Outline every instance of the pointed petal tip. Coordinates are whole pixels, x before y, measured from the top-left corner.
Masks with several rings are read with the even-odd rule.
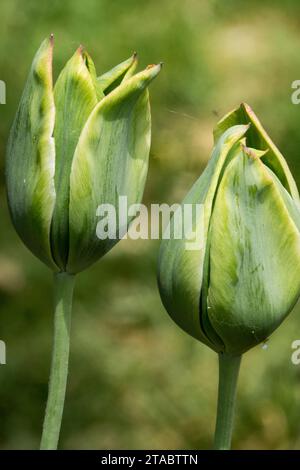
[[[237,124],[236,127],[238,127],[243,131],[243,135],[244,133],[245,135],[251,126],[251,122],[250,122],[246,124]]]
[[[257,159],[257,155],[254,153],[252,149],[248,147],[243,143],[241,141],[240,145],[244,154],[253,159]]]
[[[54,35],[52,32],[50,35],[45,38],[42,42],[40,47],[43,48],[52,50],[53,49],[54,41]]]
[[[161,62],[157,64],[149,64],[146,68],[145,70],[147,71],[151,71],[153,74],[153,76],[155,76],[161,71],[163,64],[163,62]]]
[[[76,56],[78,53],[78,55],[83,62],[86,62],[88,60],[88,56],[89,56],[84,45],[80,44],[76,51],[74,55]]]
[[[52,57],[53,53],[54,43],[54,35],[52,32],[49,37],[46,40],[45,38],[44,44],[45,46],[49,51],[50,56]]]
[[[244,102],[242,102],[240,106],[242,108],[246,111],[247,114],[253,115],[254,113],[253,109],[251,107],[248,103]]]
[[[137,51],[134,51],[130,59],[129,58],[130,64],[130,65],[128,69],[128,70],[132,67],[134,67],[135,69],[136,63],[137,65],[139,59]]]
[[[257,150],[246,146],[244,142],[241,142],[241,146],[243,153],[254,160],[261,159],[269,150],[270,149],[261,150]]]
[[[242,124],[238,125],[242,127],[241,128],[245,129],[244,133],[246,133],[249,129],[251,126],[251,122],[250,122],[246,124]]]
[[[163,66],[163,62],[161,62],[159,63],[154,65],[153,68],[154,76],[156,76],[161,70]]]

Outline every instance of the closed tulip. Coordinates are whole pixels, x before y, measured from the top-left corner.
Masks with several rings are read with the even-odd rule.
[[[54,271],[74,274],[88,267],[106,253],[116,241],[100,240],[96,235],[96,211],[99,204],[109,203],[117,206],[119,196],[126,196],[129,204],[141,202],[147,173],[150,144],[150,111],[147,87],[160,70],[161,65],[154,65],[139,73],[134,74],[137,63],[137,54],[98,78],[91,58],[80,46],[60,74],[54,86],[52,79],[52,61],[53,37],[43,42],[34,59],[9,138],[6,165],[6,176],[9,207],[14,225],[20,237],[30,250]]]
[[[143,72],[135,73],[137,62],[136,54],[98,78],[92,58],[80,46],[63,69],[54,86],[52,75],[53,36],[43,42],[35,56],[11,131],[7,148],[6,175],[8,202],[13,223],[20,237],[28,248],[55,273],[55,337],[48,399],[41,448],[52,449],[57,447],[65,393],[69,350],[71,306],[75,275],[102,257],[119,240],[99,239],[96,234],[97,219],[96,215],[97,207],[102,204],[111,204],[118,208],[118,196],[126,196],[129,204],[139,203],[142,197],[147,173],[150,144],[150,114],[148,86],[159,72],[162,65],[150,65]]]
[[[214,134],[215,146],[207,166],[182,203],[203,204],[203,218],[193,218],[193,228],[202,234],[203,243],[198,250],[188,251],[184,239],[163,240],[160,251],[159,268],[159,285],[161,297],[165,307],[172,319],[185,331],[207,345],[219,354],[220,361],[219,405],[215,447],[228,448],[230,444],[235,388],[241,355],[251,348],[267,339],[293,308],[300,294],[300,213],[299,198],[296,185],[285,160],[270,138],[249,106],[243,103],[239,108],[230,113],[218,123]]]

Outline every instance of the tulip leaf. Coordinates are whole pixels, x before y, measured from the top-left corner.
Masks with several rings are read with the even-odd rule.
[[[53,37],[43,42],[34,59],[12,128],[8,143],[6,165],[6,177],[9,207],[14,225],[21,238],[30,250],[51,268],[58,270],[52,258],[50,243],[50,230],[55,198],[54,174],[55,168],[55,148],[53,134],[55,115],[55,108],[52,87],[52,61]]]
[[[203,245],[196,250],[186,250],[186,244],[189,233],[181,239],[173,238],[162,240],[159,259],[159,286],[162,299],[166,309],[177,324],[188,333],[218,351],[222,350],[223,346],[222,342],[211,330],[206,320],[203,324],[203,319],[200,294],[202,287],[203,273],[209,224],[215,195],[224,166],[236,144],[242,139],[249,126],[241,125],[228,129],[220,138],[216,144],[209,162],[205,170],[182,202],[182,208],[186,204],[204,204],[204,214],[202,219],[198,219],[195,212],[193,212],[193,221],[191,229],[194,233],[202,232]],[[173,223],[174,216],[171,222],[171,228]]]
[[[101,101],[92,112],[82,132],[76,149],[72,166],[70,192],[70,249],[68,263],[68,272],[78,272],[94,262],[108,251],[118,240],[99,240],[96,235],[97,218],[96,213],[97,207],[101,204],[111,204],[118,210],[118,196],[128,196],[128,205],[140,202],[142,196],[147,173],[150,144],[150,113],[147,87],[160,70],[160,65],[149,68],[124,82]]]
[[[56,152],[55,175],[55,186],[57,195],[53,219],[51,234],[53,255],[60,268],[64,270],[67,262],[69,238],[69,205],[70,177],[71,167],[75,149],[81,132],[91,112],[98,102],[93,75],[96,76],[91,61],[80,47],[66,65],[60,74],[54,88],[54,94],[56,109],[55,127],[54,132]]]
[[[211,325],[224,342],[226,353],[240,354],[267,338],[283,320],[293,307],[299,295],[300,261],[300,238],[299,231],[287,207],[285,198],[289,196],[290,204],[295,204],[291,197],[283,187],[279,190],[280,180],[264,165],[263,158],[244,147],[238,156],[233,159],[226,168],[217,193],[210,228],[210,257],[208,303],[208,314]]]

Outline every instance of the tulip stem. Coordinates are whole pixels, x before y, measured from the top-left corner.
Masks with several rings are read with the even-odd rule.
[[[53,450],[57,449],[64,405],[67,380],[69,355],[70,335],[72,303],[75,276],[64,273],[54,274],[54,299],[55,305],[54,328],[54,335],[52,359],[48,395],[41,442],[40,450]]]
[[[241,356],[235,356],[224,353],[219,355],[219,377],[218,400],[217,415],[215,432],[214,447],[217,450],[229,450],[231,447],[231,443],[234,420],[235,405],[236,397],[237,384],[241,360]]]

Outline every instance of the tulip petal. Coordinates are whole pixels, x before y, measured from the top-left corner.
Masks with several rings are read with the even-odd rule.
[[[14,225],[20,237],[31,251],[51,268],[58,270],[53,260],[50,245],[50,228],[55,199],[54,173],[55,167],[55,148],[53,134],[55,115],[55,108],[52,87],[52,61],[53,37],[43,42],[34,59],[12,128],[8,143],[6,165],[6,177],[9,207]]]
[[[181,239],[170,238],[162,241],[160,250],[158,279],[161,298],[167,311],[176,323],[189,334],[197,338],[217,351],[222,349],[223,345],[221,341],[209,326],[208,321],[203,319],[200,295],[202,283],[209,223],[211,215],[215,193],[225,164],[230,157],[230,153],[235,150],[235,146],[242,138],[249,127],[245,125],[231,127],[220,137],[213,151],[212,156],[205,170],[182,202],[182,207],[186,204],[204,204],[204,216],[202,220],[197,219],[197,213],[193,211],[193,221],[191,229],[194,232],[202,232],[203,246],[196,250],[186,250],[186,244],[188,236]],[[173,223],[174,216],[171,222],[171,228]]]
[[[267,167],[265,167],[265,170],[269,173],[271,178],[273,179],[274,183],[279,191],[289,213],[289,215],[295,224],[299,232],[300,232],[300,204],[298,200],[294,200],[286,189],[284,188],[279,180],[275,174]]]
[[[136,68],[137,64],[137,55],[135,52],[130,58],[124,61],[113,68],[104,74],[97,78],[97,82],[99,87],[105,95],[109,94],[112,91],[126,78],[130,78],[133,74]]]
[[[279,149],[275,145],[261,124],[259,120],[249,105],[243,102],[240,107],[227,114],[217,125],[214,131],[214,136],[217,141],[220,136],[225,130],[234,125],[252,123],[247,134],[247,145],[258,150],[264,150],[268,149],[268,151],[263,159],[264,163],[273,171],[287,190],[295,200],[299,200],[299,196],[296,184],[285,160]]]
[[[258,158],[254,151],[243,148],[238,156],[234,158],[226,168],[218,190],[212,216],[210,231],[210,256],[208,302],[208,315],[212,326],[224,342],[226,352],[239,355],[268,337],[283,320],[293,307],[299,295],[300,263],[300,237],[298,229],[292,218],[282,195],[282,190],[290,199],[290,204],[295,203],[284,188],[279,189],[279,180],[263,163],[264,157]]]
[[[97,220],[96,215],[96,209],[100,204],[109,203],[118,209],[118,196],[128,196],[128,205],[140,202],[142,196],[147,173],[150,144],[150,112],[147,87],[160,70],[161,66],[157,65],[146,69],[123,83],[101,101],[93,111],[82,132],[75,152],[71,174],[70,199],[70,250],[68,262],[68,272],[78,272],[91,264],[108,251],[118,240],[99,240],[96,235]]]
[[[55,177],[55,186],[57,195],[52,225],[51,235],[53,255],[57,263],[63,271],[65,269],[68,253],[69,235],[69,205],[70,177],[71,167],[75,149],[79,139],[80,134],[91,112],[96,105],[98,101],[92,75],[95,74],[91,63],[91,59],[88,60],[86,55],[80,47],[66,65],[60,74],[56,83],[54,91],[54,95],[56,108],[56,115],[54,132],[56,152]]]
[[[132,77],[135,73],[137,68],[138,62],[138,57],[136,52],[135,52],[132,57],[132,62],[130,66],[127,70],[122,80],[122,82],[123,82]]]
[[[84,49],[83,54],[86,64],[91,76],[98,100],[99,101],[105,96],[102,90],[99,86],[98,84],[96,70],[95,65],[90,55]]]

